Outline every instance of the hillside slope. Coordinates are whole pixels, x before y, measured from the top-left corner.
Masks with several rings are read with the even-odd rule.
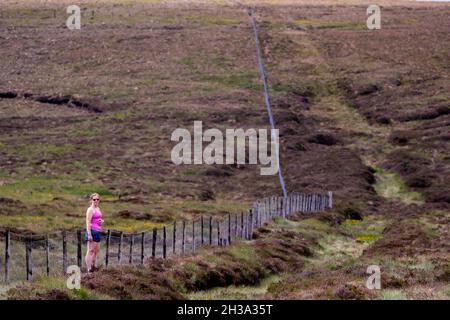
[[[239,8],[225,1],[183,3],[148,1],[124,4],[119,1],[83,2],[83,26],[79,33],[65,29],[65,2],[41,4],[33,1],[7,2],[1,9],[0,51],[0,227],[38,233],[83,226],[87,194],[97,190],[102,196],[102,208],[106,215],[107,228],[136,232],[177,219],[194,217],[204,213],[217,215],[247,210],[252,200],[280,192],[277,176],[260,176],[258,166],[176,166],[170,161],[171,133],[178,128],[192,129],[194,120],[202,120],[205,128],[267,128],[268,123],[248,16]],[[385,297],[448,298],[448,272],[450,192],[449,126],[450,122],[449,4],[386,3],[382,10],[382,29],[373,31],[366,29],[366,7],[356,0],[340,5],[287,1],[257,1],[256,8],[276,123],[280,130],[281,158],[289,191],[316,192],[331,190],[335,192],[335,209],[319,221],[313,243],[306,244],[314,254],[301,273],[291,273],[289,260],[262,295],[272,298],[368,298]],[[162,283],[144,283],[150,291],[137,291],[124,285],[119,292],[88,279],[85,286],[113,298],[203,297],[192,292],[218,285],[255,283],[273,271],[260,260],[248,271],[256,276],[200,287],[178,277],[169,293],[156,290]],[[364,290],[364,272],[368,264],[380,264],[387,270],[386,291],[375,293]],[[231,288],[227,291],[203,292],[204,296],[224,297],[236,290],[243,295],[254,293]],[[271,254],[271,241],[253,247],[244,243],[245,251],[267,246],[261,254]],[[277,222],[274,228],[296,229],[301,222]],[[293,247],[286,248],[289,259],[307,259]],[[126,271],[104,272],[105,281]],[[286,235],[276,232],[268,236],[272,241]],[[294,237],[304,237],[309,231],[301,228]],[[155,273],[160,262],[154,267],[137,272]]]

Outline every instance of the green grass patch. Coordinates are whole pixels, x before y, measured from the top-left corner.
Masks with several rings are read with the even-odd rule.
[[[34,278],[32,284],[24,284],[29,290],[24,290],[21,288],[12,288],[9,292],[9,296],[18,299],[25,297],[28,299],[38,299],[43,296],[44,297],[54,294],[55,290],[63,294],[67,295],[67,298],[73,300],[111,300],[112,297],[94,292],[86,288],[81,287],[80,289],[67,289],[67,278],[38,276]],[[26,296],[22,296],[21,291],[26,291]]]
[[[421,263],[413,265],[410,266],[411,269],[420,270],[430,271],[436,268],[432,261],[426,261]]]
[[[405,294],[400,290],[396,289],[385,289],[380,292],[380,299],[385,300],[405,300],[407,299]]]
[[[73,198],[73,196],[78,197],[85,197],[93,192],[97,192],[102,195],[112,195],[112,193],[106,188],[96,183],[81,183],[80,181],[65,179],[60,179],[44,176],[36,176],[17,181],[13,183],[0,186],[0,194],[6,197],[22,201],[22,202],[30,204],[38,204],[47,203],[53,200],[54,197],[62,197]]]
[[[450,300],[450,285],[448,285],[444,286],[439,292],[439,295],[443,297],[443,298],[448,300],[449,298]]]
[[[23,157],[35,159],[45,159],[51,156],[57,155],[61,155],[69,153],[75,150],[75,146],[71,144],[62,144],[58,145],[56,144],[36,143],[31,144],[18,146],[14,151],[14,154]]]
[[[253,72],[242,72],[237,74],[221,75],[213,75],[203,76],[200,81],[212,82],[230,88],[246,89],[248,90],[257,91],[261,90],[261,84],[256,82],[257,77],[257,73],[252,71]]]
[[[366,216],[361,220],[356,220],[348,219],[343,222],[340,226],[340,230],[347,234],[351,235],[355,240],[361,242],[365,243],[370,244],[381,238],[384,229],[388,222],[389,221],[382,217],[370,216]]]
[[[307,28],[316,29],[366,29],[367,27],[364,22],[354,21],[326,21],[310,19],[301,19],[296,21],[296,23]]]
[[[343,223],[344,225],[353,226],[358,224],[361,223],[361,220],[351,219],[346,219]]]
[[[355,239],[358,241],[367,242],[371,243],[379,239],[382,236],[379,234],[360,234],[362,235],[357,235]]]
[[[130,100],[134,97],[135,93],[134,90],[121,88],[122,89],[115,88],[111,88],[114,90],[111,90],[105,94],[104,95],[104,99],[108,102],[114,102],[117,100],[121,100],[125,99]],[[112,89],[110,88],[105,88],[105,90],[108,89]]]
[[[222,288],[215,288],[208,290],[200,291],[192,293],[187,297],[191,300],[243,300],[263,298],[269,291],[269,289],[272,285],[276,284],[281,280],[280,276],[275,275],[264,278],[259,284],[252,286],[234,286],[234,285]]]
[[[376,180],[375,189],[378,194],[386,198],[391,199],[395,199],[400,200],[406,203],[423,203],[424,199],[423,195],[417,192],[409,191],[406,185],[402,179],[399,174],[385,170],[379,167],[375,167],[375,174]]]
[[[241,21],[236,19],[219,16],[205,15],[202,15],[198,16],[193,16],[187,17],[187,20],[194,23],[195,24],[205,27],[211,26],[228,25],[238,25]]]

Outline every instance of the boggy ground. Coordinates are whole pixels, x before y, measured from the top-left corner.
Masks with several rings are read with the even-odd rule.
[[[101,191],[110,228],[135,230],[179,217],[246,209],[251,200],[280,191],[276,177],[261,177],[258,168],[251,166],[175,166],[170,161],[170,132],[179,127],[191,127],[194,120],[203,120],[205,127],[266,127],[267,121],[248,18],[242,10],[228,3],[196,2],[182,5],[171,2],[120,3],[111,1],[83,4],[85,21],[81,33],[67,32],[63,4],[50,3],[44,8],[31,1],[2,7],[0,41],[1,62],[0,89],[1,196],[2,227],[21,227],[34,232],[81,225],[87,193],[93,189]],[[288,189],[306,192],[332,190],[335,194],[335,206],[326,223],[317,221],[322,246],[297,275],[287,272],[266,278],[258,287],[233,287],[196,292],[179,290],[195,298],[209,297],[330,298],[448,298],[449,148],[449,4],[430,4],[406,2],[382,3],[382,30],[370,31],[365,28],[365,6],[356,1],[334,5],[329,1],[320,2],[267,1],[257,3],[258,21],[268,71],[275,118],[281,137],[281,158]],[[383,271],[382,291],[365,290],[365,270],[369,264],[379,264]],[[118,298],[131,297],[132,293],[122,296],[100,288],[99,292]],[[140,297],[156,297],[148,292],[135,294]],[[249,283],[227,282],[220,285]]]
[[[288,220],[279,218],[256,231],[252,241],[235,243],[231,246],[220,248],[202,248],[194,254],[167,259],[149,258],[144,265],[104,269],[82,277],[82,288],[78,290],[67,290],[65,278],[38,278],[31,283],[16,286],[6,292],[5,297],[9,299],[312,299],[450,299],[448,245],[449,235],[446,227],[449,221],[449,214],[431,215],[417,219],[403,219],[400,224],[395,218],[372,216],[360,220],[344,219],[342,215],[329,212],[312,217],[299,214]],[[371,265],[378,265],[381,271],[381,290],[369,290],[365,284],[368,277],[367,268]]]

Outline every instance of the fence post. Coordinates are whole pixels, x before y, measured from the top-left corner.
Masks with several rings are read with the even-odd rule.
[[[240,238],[243,239],[244,237],[244,214],[245,213],[241,212],[241,223],[240,234]]]
[[[277,216],[279,215],[279,199],[278,197],[274,197],[274,215]]]
[[[278,216],[282,217],[283,215],[283,197],[277,197],[278,208],[277,211],[277,216]]]
[[[265,206],[264,201],[261,201],[260,208],[260,226],[261,226],[265,223],[264,216]]]
[[[282,214],[282,197],[277,197],[277,216],[280,216],[281,218]]]
[[[291,194],[290,207],[290,215],[292,215],[295,211],[295,194],[293,193]]]
[[[186,233],[186,223],[183,219],[182,230],[182,252],[184,255],[185,251],[185,247]]]
[[[217,220],[217,232],[218,246],[222,245],[221,244],[220,231],[220,220]]]
[[[31,238],[27,238],[25,242],[26,256],[26,280],[28,281],[32,281],[32,242]]]
[[[295,195],[293,192],[291,195],[290,211],[290,215],[292,215],[295,211]]]
[[[270,215],[270,221],[273,217],[274,205],[273,196],[269,198]]]
[[[280,217],[283,217],[284,219],[284,208],[285,206],[284,201],[284,197],[280,197]]]
[[[267,203],[267,199],[265,199],[267,198],[263,199],[264,205],[263,209],[262,218],[263,223],[265,223],[267,220],[267,214],[268,210]]]
[[[192,220],[192,252],[196,251],[195,250],[195,220],[196,219]]]
[[[290,196],[289,194],[286,198],[285,203],[285,213],[286,219],[289,215]]]
[[[166,226],[164,226],[163,229],[163,258],[166,259],[167,255],[167,241]]]
[[[235,217],[235,221],[234,225],[235,223],[234,234],[234,238],[237,239],[238,235],[238,215],[236,212]]]
[[[284,196],[283,196],[281,197],[280,198],[280,216],[284,218]]]
[[[231,244],[231,240],[232,242],[231,237],[231,213],[228,213],[228,244]]]
[[[277,201],[277,197],[273,196],[273,217],[277,215],[277,205],[278,205]]]
[[[145,232],[142,232],[141,235],[142,235],[141,240],[141,264],[145,263],[144,262],[145,256]]]
[[[291,210],[290,215],[292,215],[295,211],[295,194],[292,194],[291,201]]]
[[[253,210],[250,210],[250,214],[249,229],[249,240],[253,239],[252,238],[253,232]]]
[[[152,257],[154,258],[156,255],[156,247],[157,233],[157,229],[155,228],[153,228],[152,243]]]
[[[79,230],[77,230],[77,264],[79,268],[81,268],[82,262],[82,244],[81,231]]]
[[[63,273],[66,274],[68,265],[67,252],[67,234],[65,230],[62,232],[63,250]]]
[[[201,215],[201,245],[205,244],[204,243],[204,222],[203,215]]]
[[[277,206],[277,201],[276,197],[272,196],[272,218],[276,216]]]
[[[266,199],[263,199],[261,205],[261,214],[260,212],[261,227],[267,221],[267,217],[268,207]]]
[[[10,230],[8,229],[5,234],[5,282],[8,283],[10,279]]]
[[[173,254],[177,253],[176,252],[176,223],[177,223],[175,219],[173,226]]]
[[[291,215],[295,213],[295,193],[293,193],[291,197],[291,210],[290,215]]]
[[[212,246],[212,233],[213,231],[212,232],[213,227],[212,218],[210,215],[209,222],[209,245]]]
[[[281,197],[277,197],[277,216],[282,216],[282,199]]]
[[[106,249],[105,263],[105,267],[108,267],[109,261],[109,253],[111,238],[111,231],[109,228],[107,232]]]
[[[120,232],[120,236],[118,248],[118,262],[120,265],[122,258],[122,248],[123,236],[123,232]]]
[[[243,239],[246,240],[248,239],[248,214],[246,213],[244,213],[244,235]]]
[[[290,200],[290,196],[289,194],[286,198],[285,203],[285,217],[288,217],[289,215],[289,208]]]
[[[329,191],[328,194],[328,205],[329,203],[328,207],[331,208],[332,208],[333,202],[333,195],[332,191]]]
[[[253,206],[252,206],[254,214],[255,214],[254,219],[255,227],[259,228],[258,227],[258,222],[259,224],[258,217],[258,205],[257,201],[255,202],[254,202]]]
[[[263,227],[262,226],[264,222],[263,217],[263,208],[261,202],[262,201],[258,201],[258,207],[259,223],[259,227]]]
[[[299,195],[300,199],[300,212],[303,213],[304,213],[304,195],[302,194]]]
[[[276,215],[275,211],[277,210],[277,205],[275,199],[275,197],[273,196],[271,197],[270,198],[270,199],[272,203],[272,210],[270,212],[270,219],[272,220],[275,215]]]
[[[304,213],[307,213],[308,211],[308,194],[304,194],[303,197],[303,209]]]
[[[50,274],[50,269],[49,252],[49,236],[47,233],[45,238],[46,254],[46,275],[49,276]]]
[[[132,264],[133,262],[133,254],[134,238],[134,234],[130,234],[130,247],[129,260],[129,264]]]

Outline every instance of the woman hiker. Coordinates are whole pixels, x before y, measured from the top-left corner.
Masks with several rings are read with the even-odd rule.
[[[100,250],[100,246],[102,226],[103,222],[102,215],[99,206],[100,197],[98,193],[93,193],[90,197],[91,203],[90,207],[86,210],[86,230],[85,239],[87,242],[87,253],[85,259],[86,264],[87,268],[87,273],[92,272],[95,267],[96,261],[96,257]]]

